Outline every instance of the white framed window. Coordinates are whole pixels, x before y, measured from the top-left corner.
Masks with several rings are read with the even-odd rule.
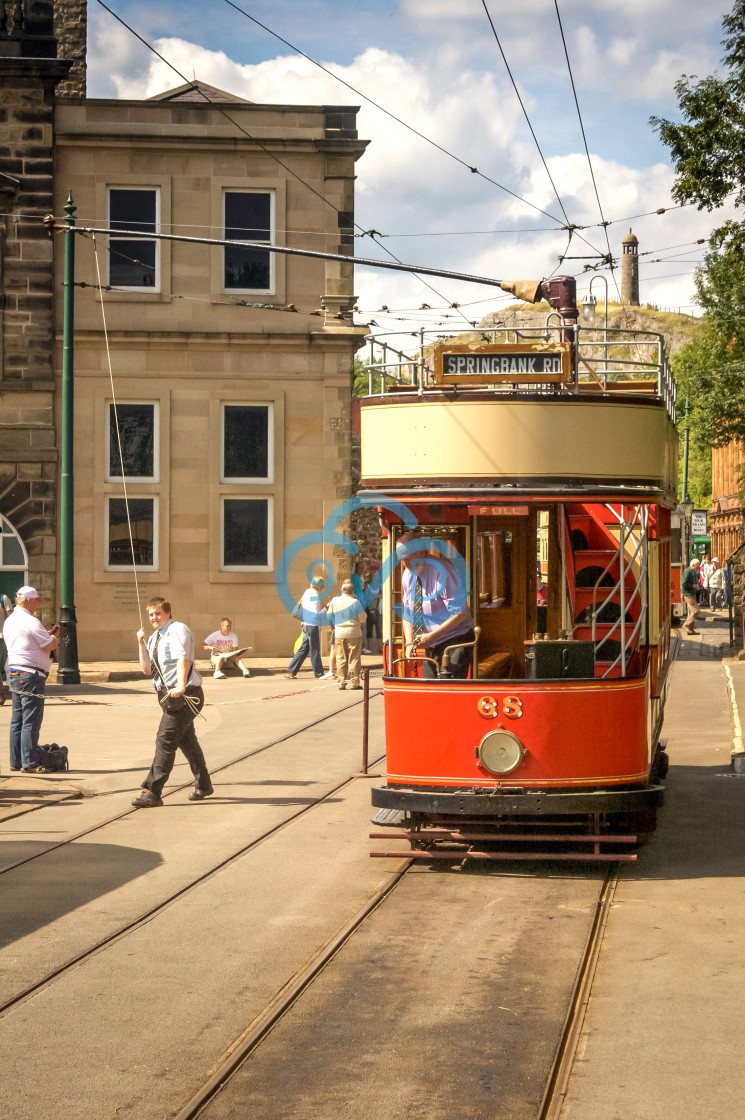
[[[105,481],[110,482],[120,481],[123,476],[126,480],[142,482],[158,482],[159,446],[159,411],[157,402],[114,402],[108,401],[106,411],[105,436],[106,440],[105,459]],[[120,436],[117,440],[117,422]],[[121,458],[119,444],[121,442]]]
[[[25,547],[21,538],[16,529],[4,517],[0,516],[0,593],[8,596],[12,601],[17,590],[22,586],[27,583],[28,559]]]
[[[274,474],[274,421],[272,404],[259,402],[237,402],[221,404],[221,441],[220,482],[225,483],[272,483]]]
[[[273,564],[272,546],[273,532],[273,499],[269,497],[222,497],[221,502],[221,571],[271,571]]]
[[[273,191],[243,191],[226,189],[223,193],[224,240],[243,240],[272,242],[275,219],[275,199]],[[225,291],[245,293],[268,293],[274,291],[275,283],[273,254],[262,249],[225,246],[223,254],[223,285]]]
[[[129,497],[128,504],[123,497],[107,496],[105,505],[106,555],[105,571],[132,570],[133,557],[139,571],[158,571],[157,545],[158,533],[158,497]],[[127,517],[127,503],[131,522],[132,538],[131,542]]]
[[[109,237],[109,284],[120,290],[160,292],[160,249],[158,239],[131,236],[132,231],[158,232],[160,219],[160,193],[158,188],[134,187],[108,187],[108,227],[113,231]]]

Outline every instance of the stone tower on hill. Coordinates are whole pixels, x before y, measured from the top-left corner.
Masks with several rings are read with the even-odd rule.
[[[622,301],[627,306],[639,306],[639,277],[638,240],[630,228],[628,235],[623,239],[622,272]]]

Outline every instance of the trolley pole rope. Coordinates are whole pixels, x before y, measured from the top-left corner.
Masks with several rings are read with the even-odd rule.
[[[502,281],[496,279],[429,267],[392,262],[349,255],[280,246],[265,242],[198,237],[139,230],[128,230],[127,235],[132,238],[143,238],[218,246],[242,247],[289,255],[336,261],[392,270],[458,280],[502,288]],[[100,234],[109,235],[117,232],[107,228],[76,225],[71,231],[80,234]],[[53,216],[49,215],[43,220],[48,229],[61,230],[65,228],[57,225]]]

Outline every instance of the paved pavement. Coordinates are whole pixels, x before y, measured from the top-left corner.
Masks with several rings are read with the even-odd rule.
[[[745,1020],[745,968],[739,951],[745,940],[745,778],[732,765],[731,752],[742,748],[741,718],[745,720],[745,665],[730,647],[726,615],[703,613],[696,638],[679,635],[664,724],[672,766],[657,831],[635,864],[622,867],[561,1120],[660,1120],[742,1120],[745,1084],[740,1057]],[[171,911],[167,960],[159,961],[164,925],[143,927],[134,958],[131,940],[19,1009],[4,1053],[15,1062],[12,1120],[43,1115],[90,1119],[106,1094],[141,1115],[166,1115],[173,1100],[165,1084],[141,1079],[154,1051],[164,1069],[199,1068],[202,1052],[219,1053],[246,1019],[247,988],[236,990],[225,969],[231,954],[246,954],[245,930],[266,938],[245,961],[245,975],[254,981],[249,1011],[331,931],[340,913],[351,913],[378,882],[384,869],[369,859],[360,822],[368,813],[369,787],[359,784],[329,806],[326,826],[318,835],[301,824],[261,846],[261,859],[238,868],[245,881],[216,876],[211,893]],[[307,723],[310,714],[341,711],[350,726],[331,742],[324,733],[284,746],[270,769],[258,758],[226,772],[217,800],[193,807],[186,800],[187,767],[175,768],[169,809],[152,814],[135,813],[107,832],[104,846],[83,842],[23,868],[17,887],[23,894],[24,928],[11,930],[10,980],[24,986],[67,958],[83,937],[104,934],[197,870],[233,848],[236,835],[249,837],[319,787],[350,771],[359,736],[359,711],[342,712],[361,694],[342,693],[304,672],[295,682],[283,677],[284,664],[274,663],[250,679],[206,680],[208,722],[198,730],[213,767],[234,760],[245,738],[278,734],[276,697],[282,699],[282,734]],[[7,863],[122,811],[149,765],[157,715],[148,680],[114,678],[133,666],[82,667],[107,676],[72,689],[51,685],[42,739],[69,745],[74,769],[67,775],[0,777],[0,817],[6,816]],[[51,1101],[47,1087],[24,1078],[30,1037],[66,1037],[65,1023],[84,1011],[90,1018],[83,1057],[79,1042],[64,1057],[68,1070],[59,1101]],[[169,1014],[197,957],[202,969],[197,984],[184,984],[180,1016],[196,1025],[183,1050],[174,1049],[167,1020],[159,1021],[160,995],[169,992]],[[112,1072],[111,1014],[135,1064]],[[298,886],[319,877],[328,892],[319,910]],[[0,709],[0,752],[5,764],[9,706]],[[144,1015],[155,1022],[137,1049]],[[103,881],[100,867],[116,868],[118,879]],[[28,1037],[16,1055],[18,1023]],[[61,797],[41,814],[26,810]],[[382,744],[379,707],[373,741]],[[214,993],[223,999],[221,1015],[214,1017]],[[152,974],[142,974],[142,960],[155,963]],[[312,929],[311,942],[293,932]],[[279,963],[264,979],[266,961]],[[94,1068],[101,1083],[88,1083]]]
[[[670,682],[664,730],[671,762],[665,800],[652,842],[640,852],[638,862],[623,867],[606,931],[578,1052],[561,1115],[562,1120],[704,1120],[741,1120],[745,1112],[745,1071],[741,1060],[745,1018],[745,965],[740,951],[745,941],[745,776],[734,772],[731,759],[738,718],[745,718],[745,665],[730,646],[725,612],[703,614],[697,637],[683,637]]]

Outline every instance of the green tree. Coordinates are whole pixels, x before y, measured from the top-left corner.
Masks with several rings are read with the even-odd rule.
[[[745,0],[736,0],[731,12],[723,18],[725,52],[722,61],[728,72],[723,76],[713,75],[700,80],[694,76],[682,75],[675,87],[683,123],[676,123],[657,117],[651,117],[651,123],[670,152],[677,176],[672,195],[679,203],[695,203],[699,209],[714,210],[732,197],[736,208],[745,207]],[[745,221],[728,221],[713,232],[711,242],[714,248],[737,248],[742,252],[745,242]]]
[[[688,478],[691,492],[710,487],[710,449],[745,437],[745,219],[724,221],[710,236],[710,249],[695,276],[698,301],[704,313],[700,335],[681,350],[672,362],[678,383],[678,400],[690,402],[691,459]],[[723,18],[724,74],[702,78],[683,75],[675,85],[682,124],[652,116],[651,123],[670,151],[677,177],[672,192],[676,201],[711,212],[731,200],[737,209],[745,208],[745,0],[736,0],[730,13]]]
[[[352,384],[352,398],[366,397],[370,392],[370,386],[368,369],[360,357],[355,357]],[[372,381],[372,393],[376,394],[380,392],[380,383],[381,379],[379,374],[374,374]],[[381,364],[380,359],[373,361],[374,366]]]

